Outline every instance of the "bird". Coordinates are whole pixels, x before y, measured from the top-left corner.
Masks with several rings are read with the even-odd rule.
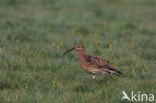
[[[84,71],[90,74],[91,74],[92,79],[95,80],[96,76],[96,75],[107,74],[105,75],[109,74],[113,74],[120,77],[122,74],[123,73],[113,67],[108,60],[105,59],[99,56],[93,56],[85,54],[85,49],[83,44],[78,44],[72,48],[68,50],[63,53],[63,57],[68,53],[74,50],[76,50],[77,54],[76,52],[80,66]]]

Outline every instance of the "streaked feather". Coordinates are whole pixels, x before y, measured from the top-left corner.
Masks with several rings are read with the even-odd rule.
[[[110,65],[109,61],[108,61],[101,57],[95,56],[85,55],[85,58],[88,63],[89,61],[91,65],[95,68],[99,70],[98,74],[100,72],[104,72],[114,74],[118,76],[120,76],[122,73],[121,72],[117,70],[113,67]]]

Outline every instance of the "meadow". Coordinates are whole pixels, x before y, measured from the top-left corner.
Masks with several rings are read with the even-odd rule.
[[[122,96],[122,90],[129,94],[131,91],[145,93],[149,94],[152,93],[156,95],[156,0],[0,0],[0,103],[122,103],[129,103],[129,101],[121,101]],[[91,76],[82,70],[79,66],[75,50],[62,58],[63,53],[77,44],[78,43],[83,43],[86,49],[86,53],[89,54],[103,57],[111,62],[112,65],[117,69],[123,72],[123,77],[117,77],[113,75],[107,76],[105,81],[101,82],[93,83]],[[97,81],[102,77],[104,76],[98,76]],[[141,102],[145,103],[149,102]]]

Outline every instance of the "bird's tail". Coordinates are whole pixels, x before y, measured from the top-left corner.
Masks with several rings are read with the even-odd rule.
[[[118,70],[117,70],[111,66],[110,67],[108,70],[108,72],[117,76],[120,77],[123,73]]]
[[[117,70],[113,72],[115,73],[112,73],[119,77],[123,74],[123,73]]]

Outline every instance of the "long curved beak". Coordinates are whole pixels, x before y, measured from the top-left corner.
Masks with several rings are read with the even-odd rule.
[[[64,51],[63,58],[64,56],[65,55],[69,52],[75,49],[75,47],[71,49],[70,49],[65,52]]]

